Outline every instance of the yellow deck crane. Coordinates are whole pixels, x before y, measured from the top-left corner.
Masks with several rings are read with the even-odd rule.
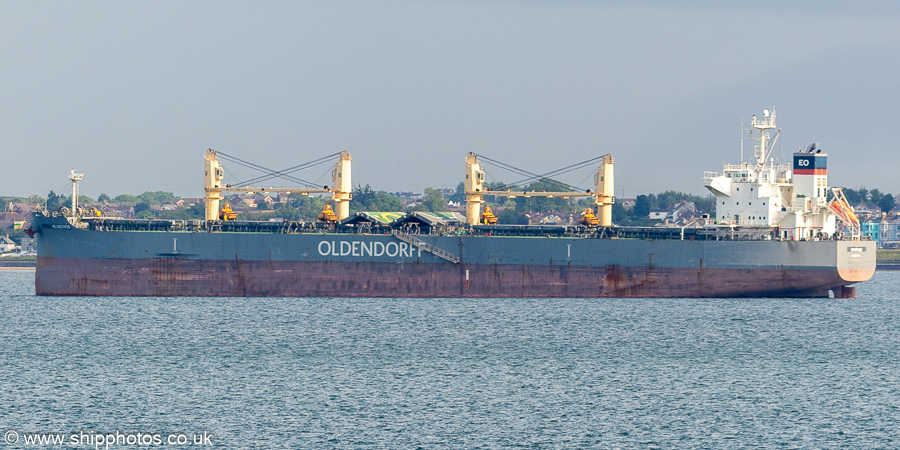
[[[230,203],[226,202],[219,213],[218,218],[219,220],[228,221],[233,221],[237,219],[237,215],[231,207]]]
[[[317,216],[317,221],[325,223],[335,223],[339,220],[332,208],[330,204],[326,204],[322,212]]]
[[[593,197],[598,210],[599,219],[592,214],[593,220],[582,217],[585,221],[584,225],[608,227],[612,225],[612,205],[614,201],[614,162],[610,153],[600,157],[601,161],[594,176],[596,191],[576,192],[514,191],[500,191],[486,190],[484,186],[485,175],[478,160],[478,156],[470,151],[466,157],[466,173],[465,180],[466,210],[467,222],[472,225],[478,224],[482,220],[481,208],[484,201],[483,196],[496,196],[509,198],[524,197],[557,197],[565,199],[576,197]],[[597,221],[592,225],[592,221]]]
[[[336,212],[331,212],[337,217],[335,221],[346,219],[349,215],[349,202],[352,198],[351,169],[351,157],[349,151],[344,151],[331,156],[338,155],[338,160],[332,172],[333,187],[326,186],[321,189],[282,187],[255,187],[249,186],[237,187],[223,184],[224,170],[217,156],[217,152],[211,149],[207,149],[205,157],[205,174],[204,181],[206,205],[205,216],[206,220],[215,220],[221,217],[225,220],[234,220],[234,218],[228,219],[228,215],[222,216],[219,210],[220,201],[224,200],[223,191],[252,194],[257,193],[267,194],[272,193],[281,193],[288,194],[297,193],[302,195],[319,194],[331,194],[331,199],[334,203]],[[284,176],[295,168],[279,171],[270,171],[269,176]],[[225,206],[230,210],[230,206],[226,202]],[[257,165],[256,169],[264,169]]]
[[[596,216],[591,209],[587,209],[583,212],[582,216],[578,221],[579,224],[591,227],[599,226],[600,220]]]
[[[497,216],[494,215],[490,207],[490,206],[485,205],[485,210],[481,217],[479,223],[490,225],[496,224],[499,220]]]

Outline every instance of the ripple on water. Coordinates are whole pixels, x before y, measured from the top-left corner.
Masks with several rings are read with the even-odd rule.
[[[21,431],[211,432],[215,441],[227,447],[440,446],[779,446],[897,447],[900,416],[898,272],[878,272],[874,280],[858,287],[859,299],[424,299],[148,298],[34,297],[32,271],[0,271],[0,351],[5,362],[0,369],[0,426]]]

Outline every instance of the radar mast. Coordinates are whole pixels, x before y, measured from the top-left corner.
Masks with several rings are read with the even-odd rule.
[[[751,139],[759,141],[758,145],[754,146],[754,155],[757,159],[757,169],[762,169],[765,165],[772,148],[780,133],[780,129],[771,145],[768,144],[769,134],[766,130],[776,128],[776,124],[775,120],[776,116],[774,106],[771,111],[764,109],[762,119],[758,119],[756,115],[753,114],[750,126],[757,129],[760,133],[758,137],[753,137],[751,132]]]
[[[69,179],[72,183],[72,187],[71,216],[73,218],[77,216],[77,183],[83,179],[84,175],[83,173],[75,173],[74,169],[72,169],[69,175]]]

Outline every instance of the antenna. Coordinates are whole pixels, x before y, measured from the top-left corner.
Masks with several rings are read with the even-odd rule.
[[[741,117],[740,136],[740,161],[743,162],[743,130],[744,132],[743,123],[743,116]]]

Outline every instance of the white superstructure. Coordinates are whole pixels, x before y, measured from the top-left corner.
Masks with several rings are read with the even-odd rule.
[[[774,107],[770,110],[764,110],[762,118],[753,117],[750,123],[751,139],[759,142],[754,147],[755,161],[724,165],[724,173],[706,172],[704,176],[704,184],[716,197],[716,211],[715,224],[722,226],[763,227],[777,230],[779,239],[792,240],[826,239],[834,235],[836,228],[836,215],[828,208],[827,155],[813,143],[804,151],[793,153],[793,166],[777,164],[772,156],[772,150],[780,134],[780,128],[773,140],[767,131],[776,128]]]

